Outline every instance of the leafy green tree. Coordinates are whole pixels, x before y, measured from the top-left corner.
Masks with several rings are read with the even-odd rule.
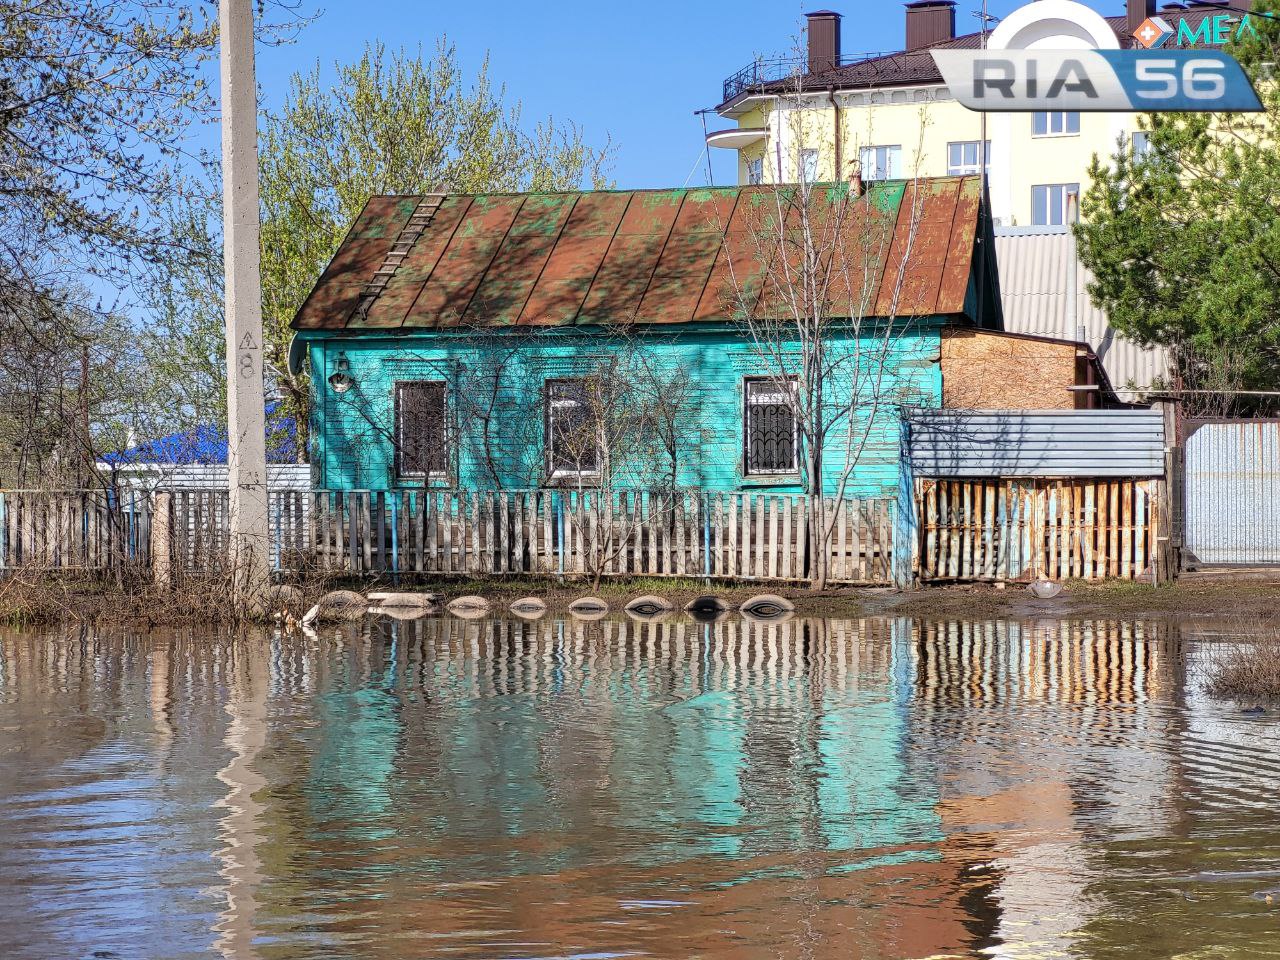
[[[262,256],[264,323],[270,372],[287,410],[305,426],[309,409],[307,380],[287,373],[290,322],[370,195],[573,189],[585,183],[603,187],[611,149],[588,146],[579,128],[547,119],[530,129],[524,126],[520,102],[508,100],[505,88],[492,85],[487,59],[471,81],[465,77],[454,46],[442,38],[430,59],[420,53],[388,53],[383,44],[369,46],[357,63],[336,65],[336,81],[326,89],[319,68],[294,76],[282,111],[267,116],[261,140]]]
[[[1089,290],[1119,332],[1140,343],[1170,347],[1176,363],[1177,388],[1213,393],[1193,396],[1189,410],[1222,414],[1251,408],[1237,404],[1235,391],[1280,389],[1280,155],[1275,148],[1280,127],[1280,88],[1273,75],[1280,49],[1280,22],[1269,18],[1280,6],[1277,0],[1260,0],[1250,21],[1256,33],[1245,32],[1230,48],[1256,85],[1265,110],[1256,114],[1160,114],[1144,117],[1150,149],[1137,157],[1123,143],[1108,163],[1096,157],[1091,172],[1094,183],[1082,201],[1083,222],[1076,227],[1082,260],[1096,277]]]

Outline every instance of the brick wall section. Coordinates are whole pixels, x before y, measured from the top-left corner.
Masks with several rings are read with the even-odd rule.
[[[1096,392],[1071,390],[1072,386],[1084,386],[1090,383],[1091,361],[1079,355],[1080,349],[1076,343],[970,329],[946,328],[941,337],[941,361],[944,408],[1019,410],[1040,410],[1092,408],[1097,402]]]

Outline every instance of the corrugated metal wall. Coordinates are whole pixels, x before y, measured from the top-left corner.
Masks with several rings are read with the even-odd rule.
[[[1168,374],[1169,358],[1166,350],[1143,348],[1116,335],[1107,318],[1088,296],[1087,287],[1092,275],[1077,263],[1075,291],[1078,318],[1073,326],[1068,311],[1069,264],[1074,251],[1072,240],[1065,227],[1015,227],[996,230],[996,245],[1005,331],[1078,341],[1077,326],[1083,326],[1089,344],[1099,356],[1118,395],[1125,400],[1140,400],[1140,391]],[[1130,383],[1137,385],[1138,391],[1127,389]]]
[[[225,489],[228,483],[228,470],[225,464],[158,465],[150,464],[134,464],[119,468],[118,475],[121,483],[147,489],[163,488],[172,490]],[[293,490],[302,491],[311,490],[311,467],[306,464],[270,464],[268,468],[268,490],[273,491]]]
[[[1280,423],[1272,421],[1214,422],[1193,426],[1185,447],[1185,504],[1186,550],[1204,564],[1280,564]]]
[[[1164,418],[1159,410],[1050,411],[1046,412],[947,410],[916,410],[909,415],[909,456],[914,475],[921,478],[1106,477],[1159,477],[1164,473]]]

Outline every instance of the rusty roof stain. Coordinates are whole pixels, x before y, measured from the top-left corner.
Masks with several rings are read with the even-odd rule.
[[[770,220],[780,208],[773,186],[725,188],[446,196],[424,231],[363,317],[356,304],[422,197],[371,197],[292,323],[299,330],[392,330],[524,326],[561,326],[627,322],[664,325],[732,319],[745,301],[757,316],[785,316],[778,290],[768,290],[769,266],[761,261]],[[980,223],[980,182],[978,177],[945,178],[871,184],[867,201],[854,204],[836,225],[847,261],[858,275],[855,282],[874,316],[963,315]],[[835,209],[848,194],[845,184],[814,187],[816,210]]]

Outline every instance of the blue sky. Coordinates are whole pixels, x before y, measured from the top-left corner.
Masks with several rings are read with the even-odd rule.
[[[668,0],[531,3],[525,2],[441,3],[436,0],[329,0],[318,19],[292,45],[259,49],[258,76],[267,107],[278,105],[294,71],[356,59],[367,41],[381,40],[391,47],[421,45],[428,54],[442,33],[456,43],[464,64],[473,72],[488,51],[493,80],[506,83],[510,94],[523,100],[528,120],[550,115],[579,123],[594,143],[611,136],[617,149],[612,174],[619,187],[658,187],[705,183],[707,171],[702,154],[702,123],[695,110],[716,105],[723,79],[760,55],[788,55],[795,49],[804,11],[827,7],[843,14],[844,52],[897,50],[903,44],[904,6],[896,0],[818,0],[810,4],[761,0],[681,3]],[[717,183],[732,182],[736,176],[732,151],[711,151]],[[957,31],[975,31],[980,0],[959,0]],[[989,0],[989,11],[1000,16],[1021,5],[1021,0]],[[1090,0],[1089,5],[1107,14],[1121,14],[1124,2]],[[712,114],[706,118],[710,128],[733,125]]]

